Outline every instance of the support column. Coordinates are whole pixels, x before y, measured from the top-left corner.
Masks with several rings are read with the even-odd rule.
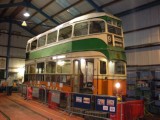
[[[10,19],[9,24],[9,28],[8,39],[7,50],[6,63],[6,79],[7,81],[9,70],[8,72],[9,68],[9,64],[10,56],[10,51],[11,37],[12,25],[12,21]]]

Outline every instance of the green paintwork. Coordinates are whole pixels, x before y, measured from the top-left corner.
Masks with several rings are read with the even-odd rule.
[[[109,60],[113,60],[117,59],[126,61],[126,57],[124,51],[124,49],[122,48],[110,46],[108,45],[100,39],[96,38],[89,38],[91,39],[87,39],[72,41],[68,42],[57,45],[56,45],[39,50],[30,52],[29,57],[30,61],[32,59],[38,59],[43,57],[59,55],[60,54],[62,54],[74,52],[91,51],[97,51],[103,53]]]

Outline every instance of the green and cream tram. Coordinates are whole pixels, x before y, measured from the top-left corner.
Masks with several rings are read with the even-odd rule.
[[[120,84],[119,93],[120,91],[122,95],[126,95],[126,58],[124,50],[124,41],[121,20],[115,16],[104,13],[91,13],[74,19],[67,22],[56,27],[30,39],[27,43],[26,51],[25,80],[26,83],[29,83],[35,86],[45,85],[48,89],[53,89],[71,92],[89,93],[93,94],[114,95],[117,93],[115,86],[116,82]]]

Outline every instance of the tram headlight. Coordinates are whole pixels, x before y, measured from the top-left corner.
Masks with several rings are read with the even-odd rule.
[[[119,89],[121,85],[120,84],[118,81],[115,85],[116,88]]]

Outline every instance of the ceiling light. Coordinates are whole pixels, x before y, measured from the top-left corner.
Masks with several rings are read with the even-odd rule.
[[[21,25],[23,26],[27,26],[27,25],[26,21],[23,21]]]
[[[26,12],[23,14],[25,17],[29,17],[31,15],[27,12]]]

